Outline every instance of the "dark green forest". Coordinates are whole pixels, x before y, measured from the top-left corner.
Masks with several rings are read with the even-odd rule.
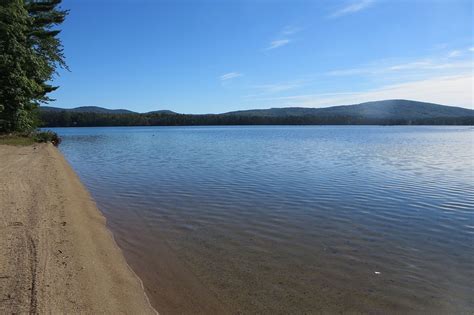
[[[162,110],[145,113],[138,113],[122,109],[115,110],[92,106],[64,109],[56,107],[42,107],[38,114],[45,127],[59,127],[116,126],[147,126],[222,125],[411,125],[474,125],[474,111],[470,109],[406,100],[385,100],[351,105],[320,108],[312,108],[292,107],[237,111],[227,113],[198,115],[194,114],[180,114],[167,110]]]
[[[141,114],[137,113],[119,114],[84,112],[58,111],[40,111],[39,115],[44,127],[82,127],[105,126],[187,126],[210,125],[474,125],[474,116],[464,117],[444,117],[413,119],[391,119],[369,118],[354,116],[346,116],[342,115],[336,116],[284,116],[280,117],[258,116],[251,116],[220,114],[196,115],[185,114],[149,113]]]

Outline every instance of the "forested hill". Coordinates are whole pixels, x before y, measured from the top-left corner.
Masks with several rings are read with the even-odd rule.
[[[457,107],[440,105],[436,104],[405,100],[386,100],[382,101],[368,102],[354,105],[336,106],[324,108],[299,108],[295,107],[283,108],[276,108],[260,110],[250,110],[230,112],[227,115],[250,116],[276,117],[293,116],[323,116],[327,117],[342,116],[346,116],[361,117],[373,119],[416,119],[446,117],[461,117],[474,115],[474,110]]]
[[[178,114],[168,110],[162,110],[145,113],[138,113],[126,110],[113,110],[97,107],[82,107],[71,109],[63,109],[52,107],[42,107],[39,112],[44,127],[97,126],[161,126],[196,125],[361,125],[365,124],[378,125],[474,125],[474,110],[457,107],[403,100],[387,100],[354,105],[338,106],[323,108],[276,108],[260,110],[250,110],[231,112],[220,114],[195,115],[189,114]]]
[[[124,109],[108,109],[100,107],[94,106],[86,106],[78,107],[70,109],[65,109],[56,107],[46,106],[42,106],[41,109],[43,111],[53,111],[58,112],[65,111],[83,113],[91,113],[112,114],[128,114],[137,113],[132,111]]]

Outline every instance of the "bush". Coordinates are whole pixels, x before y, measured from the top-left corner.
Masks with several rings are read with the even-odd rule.
[[[58,146],[61,142],[61,138],[55,132],[51,131],[47,130],[49,131],[39,131],[35,132],[33,136],[36,142],[51,142],[53,145]]]

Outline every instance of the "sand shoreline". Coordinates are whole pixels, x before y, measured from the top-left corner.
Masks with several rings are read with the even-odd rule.
[[[105,219],[75,173],[58,150],[49,143],[31,146],[19,147],[0,145],[0,313],[123,313],[156,314],[144,291],[142,282],[128,265],[120,249],[115,242],[112,234],[106,227]]]

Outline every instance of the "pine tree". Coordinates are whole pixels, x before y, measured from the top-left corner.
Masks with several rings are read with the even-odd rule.
[[[33,105],[31,101],[41,90],[41,87],[35,79],[39,67],[40,61],[28,43],[28,39],[27,35],[30,25],[30,18],[22,0],[2,0],[0,6],[0,103],[2,111],[0,113],[0,119],[2,123],[2,128],[6,131],[27,130],[33,128],[33,121],[30,114]]]
[[[58,88],[47,83],[52,80],[58,66],[67,69],[67,66],[64,60],[63,48],[60,39],[57,37],[61,30],[53,29],[56,26],[64,22],[68,12],[58,8],[62,0],[26,0],[25,4],[31,19],[30,29],[28,33],[29,41],[35,52],[39,56],[43,63],[41,77],[36,78],[42,87],[41,93],[36,96],[35,101],[38,103],[52,101],[46,95]]]
[[[63,22],[67,12],[56,9],[61,0],[26,1],[22,0],[0,0],[0,131],[10,132],[15,131],[29,131],[36,127],[33,110],[42,103],[51,101],[46,95],[57,88],[47,83],[52,80],[58,66],[66,68],[61,43],[57,36],[60,32],[51,28]]]

